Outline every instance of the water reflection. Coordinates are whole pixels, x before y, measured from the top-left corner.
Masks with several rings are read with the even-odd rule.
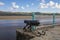
[[[16,28],[19,27],[24,27],[25,26],[24,21],[25,20],[0,20],[0,40],[17,40],[15,39],[16,37]],[[48,19],[44,20],[46,19],[42,20],[40,20],[41,24],[51,24],[53,20],[51,19],[46,20]],[[58,25],[60,23],[60,19],[57,19],[55,20]]]

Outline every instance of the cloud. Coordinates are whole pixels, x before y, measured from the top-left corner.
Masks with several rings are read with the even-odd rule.
[[[28,3],[26,6],[27,7],[29,7]]]
[[[56,3],[55,7],[58,8],[60,8],[60,4]]]
[[[48,8],[48,5],[44,4],[45,3],[40,3],[40,8]]]
[[[16,5],[16,2],[12,2],[12,8],[10,9],[18,9],[19,7],[19,5]]]
[[[31,4],[34,5],[34,3]]]
[[[55,3],[52,1],[50,1],[49,4],[50,7],[53,8],[55,7]]]
[[[20,8],[25,9],[23,6]]]
[[[48,2],[50,3],[40,3],[39,9],[40,8],[60,8],[60,4],[56,3],[52,1]]]
[[[60,3],[59,6],[58,8],[60,8]]]
[[[6,5],[2,2],[0,2],[0,6]]]

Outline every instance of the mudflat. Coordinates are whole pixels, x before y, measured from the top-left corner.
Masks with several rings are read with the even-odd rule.
[[[8,20],[13,19],[11,20],[16,19],[31,19],[33,17],[31,16],[0,16],[0,19],[6,19]],[[44,19],[53,18],[53,16],[51,15],[36,15],[36,19]],[[60,18],[60,15],[57,15],[54,17],[59,18]]]
[[[60,40],[60,26],[55,26],[54,28],[50,29],[47,31],[46,30],[46,35],[39,37],[37,37],[30,40]]]

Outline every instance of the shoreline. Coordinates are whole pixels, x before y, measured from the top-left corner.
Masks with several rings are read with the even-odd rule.
[[[0,20],[3,20],[1,19],[6,20],[11,20],[22,19],[31,19],[33,17],[31,16],[0,16]],[[39,15],[35,17],[37,18],[35,19],[46,19],[53,18],[53,16],[52,15],[48,16],[50,15]],[[60,18],[59,14],[58,16],[54,16],[57,18]]]

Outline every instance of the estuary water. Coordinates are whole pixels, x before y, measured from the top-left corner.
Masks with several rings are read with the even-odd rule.
[[[20,27],[24,27],[25,26],[24,21],[23,19],[19,19],[15,20],[0,20],[0,40],[16,40],[16,28]],[[42,19],[38,21],[42,24],[40,25],[45,24],[52,24],[53,22],[53,20],[51,19]],[[57,18],[55,21],[57,21],[54,23],[59,24],[60,24],[60,19]]]

